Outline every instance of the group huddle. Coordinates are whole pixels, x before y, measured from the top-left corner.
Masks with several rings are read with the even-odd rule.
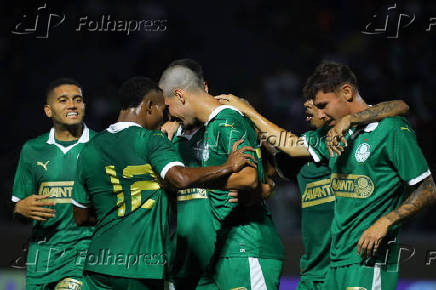
[[[245,100],[232,95],[211,96],[201,66],[190,58],[173,61],[165,70],[157,84],[147,77],[134,77],[124,82],[117,93],[120,109],[117,121],[100,133],[95,133],[83,123],[85,105],[81,85],[72,79],[59,79],[49,84],[44,111],[53,123],[52,131],[24,143],[16,172],[12,194],[16,215],[34,220],[27,256],[25,289],[278,289],[284,256],[284,249],[265,202],[274,190],[275,177],[296,178],[301,193],[302,233],[305,252],[300,261],[300,289],[395,289],[398,278],[398,232],[402,222],[436,201],[435,184],[414,132],[405,117],[409,107],[402,101],[394,101],[368,106],[359,94],[356,77],[346,65],[330,62],[320,64],[307,80],[303,91],[307,120],[314,129],[300,136],[288,132],[263,117]],[[167,109],[171,120],[163,123]],[[297,174],[293,173],[296,166],[302,167]]]

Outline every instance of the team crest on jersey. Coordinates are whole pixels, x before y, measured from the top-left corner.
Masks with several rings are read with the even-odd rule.
[[[363,144],[360,144],[355,153],[355,157],[358,162],[363,162],[367,160],[367,159],[370,155],[370,145],[366,143],[361,143]]]

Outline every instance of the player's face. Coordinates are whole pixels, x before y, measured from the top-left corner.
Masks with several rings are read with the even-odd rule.
[[[176,121],[181,123],[185,128],[191,128],[195,125],[196,121],[196,119],[192,117],[188,108],[188,105],[184,98],[177,95],[173,95],[165,98],[165,104],[168,108],[169,113],[172,121]]]
[[[147,95],[147,99],[151,100],[151,108],[149,108],[147,116],[146,125],[147,128],[153,130],[159,130],[163,123],[164,112],[166,107],[162,93],[163,92],[157,91],[152,91]]]
[[[44,108],[47,117],[51,118],[53,122],[59,124],[68,126],[72,126],[80,124],[83,120],[85,109],[85,105],[83,101],[83,98],[81,89],[75,85],[66,84],[57,87],[53,89],[48,99],[48,104]]]
[[[318,114],[319,119],[325,122],[330,121],[330,126],[333,126],[336,122],[338,120],[345,116],[349,113],[346,99],[342,96],[334,92],[325,93],[321,90],[319,90],[316,95],[314,103],[318,110]]]
[[[315,128],[319,128],[323,126],[326,122],[328,120],[321,120],[318,116],[318,108],[314,105],[313,100],[314,99],[310,99],[305,101],[304,106],[306,109],[305,113],[306,115],[306,120],[310,125],[311,127]]]

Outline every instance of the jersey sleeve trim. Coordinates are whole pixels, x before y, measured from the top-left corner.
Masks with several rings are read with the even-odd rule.
[[[21,200],[19,197],[12,195],[12,199],[11,197],[12,202],[17,202]]]
[[[171,167],[180,166],[185,167],[185,165],[181,162],[171,162],[167,164],[162,170],[160,174],[161,178],[164,179],[165,179],[165,177],[169,169],[173,168]]]
[[[303,142],[304,142],[304,146],[305,146],[315,162],[320,162],[321,160],[321,159],[313,149],[307,142],[306,136],[302,136]]]
[[[82,208],[88,208],[88,207],[80,203],[79,203],[76,201],[72,199],[72,204],[77,207]]]
[[[430,169],[428,169],[428,170],[417,177],[408,181],[408,184],[412,186],[415,185],[420,182],[424,179],[431,175]]]

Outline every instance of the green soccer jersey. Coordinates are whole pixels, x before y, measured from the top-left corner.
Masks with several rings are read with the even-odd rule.
[[[85,261],[85,270],[115,276],[134,278],[159,279],[165,278],[168,265],[171,260],[169,224],[171,210],[167,194],[160,186],[158,182],[158,175],[163,179],[170,168],[174,166],[184,166],[174,147],[162,132],[147,130],[132,122],[119,122],[112,125],[106,130],[96,135],[84,148],[79,156],[77,174],[73,194],[73,203],[79,207],[94,207],[97,215],[97,223],[88,252],[82,252],[79,258]]]
[[[192,188],[178,191],[177,198],[177,245],[175,262],[174,266],[176,278],[191,277],[199,277],[204,273],[213,255],[216,237],[216,233],[213,224],[213,219],[206,189]],[[185,165],[191,167],[197,167],[201,166],[201,149],[204,131],[204,127],[202,127],[190,135],[182,134],[182,127],[180,127],[172,141],[180,155]]]
[[[363,232],[380,218],[398,207],[408,194],[406,185],[415,185],[431,174],[428,165],[418,144],[414,132],[405,118],[401,117],[384,118],[381,122],[369,124],[363,128],[350,129],[347,138],[348,146],[341,156],[330,159],[331,177],[331,186],[336,196],[335,215],[332,226],[332,237],[331,260],[332,266],[340,266],[362,262],[362,258],[357,253],[357,244]],[[386,239],[384,239],[378,251],[377,262],[397,265],[398,257],[398,226],[390,229]],[[325,150],[318,151],[319,147],[312,147],[315,156],[326,154]]]
[[[271,215],[263,202],[251,207],[238,206],[237,204],[228,202],[228,191],[216,190],[209,190],[209,197],[216,230],[219,230],[219,257],[251,257],[283,259],[283,246],[271,218]],[[233,143],[241,139],[245,141],[239,146],[250,146],[257,149],[254,156],[257,160],[257,168],[258,178],[260,182],[264,181],[264,176],[260,153],[260,149],[255,130],[252,122],[231,106],[218,106],[211,114],[207,123],[203,139],[202,158],[202,166],[215,166],[225,163],[231,151]]]
[[[85,126],[82,135],[77,141],[66,144],[55,139],[54,129],[47,133],[25,143],[22,149],[14,181],[12,196],[12,201],[17,202],[31,195],[44,195],[55,202],[55,217],[51,218],[46,221],[33,221],[32,234],[28,252],[26,274],[27,284],[41,284],[59,281],[66,276],[82,276],[83,268],[83,263],[77,263],[76,258],[78,253],[88,247],[92,231],[92,227],[78,227],[73,219],[72,200],[72,192],[77,163],[77,157],[86,143],[96,134]]]
[[[302,216],[301,217],[301,228],[303,241],[305,252],[300,261],[300,274],[302,279],[306,278],[320,281],[324,280],[330,261],[329,257],[331,240],[330,231],[334,213],[334,205],[335,197],[333,192],[330,187],[330,170],[328,166],[328,161],[324,160],[324,162],[314,163],[316,162],[309,162],[303,166],[297,175],[297,180],[301,197]]]

